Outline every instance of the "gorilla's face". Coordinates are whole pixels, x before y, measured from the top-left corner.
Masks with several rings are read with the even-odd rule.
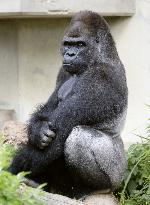
[[[83,38],[82,36],[80,37],[64,37],[63,42],[62,48],[63,62],[63,66],[66,71],[74,74],[77,73],[79,74],[85,71],[87,68],[89,64],[91,59],[90,56],[91,51],[90,46],[86,38]]]
[[[92,65],[98,62],[102,59],[104,55],[109,54],[108,50],[112,49],[108,46],[111,45],[113,40],[112,39],[110,35],[110,41],[107,34],[110,34],[109,29],[104,19],[97,14],[90,12],[79,12],[71,21],[71,22],[67,30],[63,39],[62,44],[61,50],[63,59],[63,67],[66,71],[71,73],[74,74],[80,74],[91,67],[91,65]]]
[[[61,48],[63,60],[63,66],[66,71],[71,73],[74,74],[80,74],[84,72],[89,66],[91,62],[94,58],[93,53],[94,52],[97,50],[97,44],[95,39],[95,35],[93,35],[90,29],[90,25],[89,27],[83,20],[73,20],[67,30],[62,42],[62,46]]]

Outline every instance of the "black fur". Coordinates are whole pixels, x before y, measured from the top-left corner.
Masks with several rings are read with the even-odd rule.
[[[125,166],[125,162],[123,146],[120,136],[127,106],[127,98],[128,94],[124,67],[119,59],[115,45],[108,26],[104,19],[94,12],[84,11],[76,14],[71,21],[69,28],[66,31],[62,44],[62,48],[63,64],[58,75],[55,90],[46,103],[40,107],[32,115],[27,127],[29,141],[27,145],[20,149],[14,159],[9,169],[12,173],[16,174],[21,171],[31,170],[30,178],[38,182],[48,182],[48,191],[52,191],[73,197],[80,193],[84,193],[98,189],[104,189],[108,188],[113,189],[117,187],[122,178]],[[88,134],[84,135],[88,131],[92,137],[85,139]],[[108,145],[108,155],[103,151]],[[78,136],[81,129],[82,131]]]

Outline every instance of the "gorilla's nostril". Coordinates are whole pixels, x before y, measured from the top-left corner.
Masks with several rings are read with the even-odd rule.
[[[67,56],[71,57],[75,56],[75,53],[66,53]]]

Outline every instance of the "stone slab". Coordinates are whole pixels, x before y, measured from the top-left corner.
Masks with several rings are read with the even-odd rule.
[[[12,17],[10,18],[17,17],[66,17],[70,17],[80,10],[91,10],[97,12],[102,15],[105,16],[129,16],[134,14],[135,10],[135,0],[110,0],[112,1],[104,0],[91,0],[93,1],[85,0],[80,1],[78,0],[46,0],[12,0],[14,1],[6,0],[0,0],[0,17],[7,18]]]

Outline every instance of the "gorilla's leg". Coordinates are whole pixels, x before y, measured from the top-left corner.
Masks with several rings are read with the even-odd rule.
[[[71,169],[71,173],[76,181],[76,184],[87,187],[92,191],[96,190],[109,189],[114,190],[120,183],[122,179],[125,168],[126,163],[125,159],[123,143],[120,137],[114,137],[97,130],[90,128],[86,126],[79,126],[74,128],[69,136],[66,141],[65,148],[65,152],[66,162]]]
[[[29,144],[22,146],[15,156],[8,170],[10,172],[13,174],[17,174],[22,171],[30,171],[30,172],[23,181],[28,185],[32,186],[37,186],[38,184],[47,183],[47,185],[44,189],[49,192],[66,195],[70,197],[74,197],[72,188],[73,184],[72,183],[72,179],[69,172],[64,159],[64,156],[62,155],[58,158],[55,160],[49,162],[48,160],[49,148],[46,149],[48,150],[41,150]]]
[[[13,174],[17,174],[22,171],[29,171],[31,172],[29,176],[30,176],[31,179],[36,178],[38,177],[36,176],[40,176],[47,170],[51,163],[50,164],[51,160],[49,154],[49,147],[46,148],[48,149],[42,150],[41,150],[32,145],[28,143],[28,144],[23,145],[17,152],[14,158],[13,159],[11,164],[8,170]]]

